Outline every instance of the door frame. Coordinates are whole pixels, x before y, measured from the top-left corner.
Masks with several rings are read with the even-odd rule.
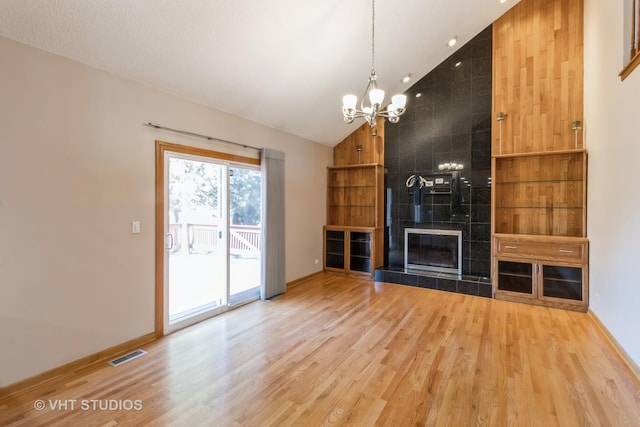
[[[169,325],[165,325],[165,288],[164,284],[165,262],[165,233],[164,226],[167,213],[165,207],[165,186],[164,182],[165,168],[165,153],[170,152],[204,157],[241,164],[260,166],[260,159],[231,154],[197,147],[184,145],[156,140],[156,180],[155,184],[156,194],[155,229],[155,252],[156,256],[155,269],[155,334],[157,338],[165,335],[165,328]]]

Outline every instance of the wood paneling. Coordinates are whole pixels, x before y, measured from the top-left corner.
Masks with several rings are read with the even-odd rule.
[[[640,383],[613,349],[595,321],[587,314],[412,287],[384,284],[350,277],[324,274],[290,288],[287,293],[268,302],[257,301],[155,341],[143,347],[149,354],[115,368],[103,364],[0,400],[0,425],[31,426],[199,425],[234,426],[317,426],[321,425],[436,426],[635,426],[640,418]],[[140,400],[143,409],[130,411],[34,410],[36,399],[51,400],[85,399]]]
[[[378,118],[376,126],[377,136],[373,136],[369,125],[365,123],[357,129],[334,148],[333,153],[333,166],[340,166],[377,163],[384,164],[384,118]],[[362,150],[358,151],[359,146]]]
[[[502,133],[499,121],[493,120],[493,154],[523,153],[583,148],[582,130],[577,137],[571,127],[572,121],[583,120],[583,0],[522,0],[493,24],[493,83],[494,87],[493,106],[493,119],[500,111],[507,115],[502,124]]]

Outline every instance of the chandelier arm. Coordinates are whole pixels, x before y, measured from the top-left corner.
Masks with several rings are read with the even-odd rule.
[[[377,89],[377,86],[376,79],[375,75],[369,76],[369,80],[362,97],[360,103],[360,108],[363,112],[365,108],[364,104],[365,100],[369,101],[369,95],[372,90]],[[370,107],[373,109],[373,106]]]

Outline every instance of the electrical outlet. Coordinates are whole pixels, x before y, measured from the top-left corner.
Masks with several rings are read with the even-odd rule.
[[[131,233],[134,234],[139,234],[140,232],[140,221],[132,221],[131,226]]]
[[[319,259],[315,259],[314,261],[314,265],[315,263],[316,265],[320,263]]]

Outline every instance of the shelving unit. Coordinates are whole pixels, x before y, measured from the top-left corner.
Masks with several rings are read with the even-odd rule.
[[[494,156],[493,163],[492,185],[494,189],[495,233],[584,237],[586,228],[586,168],[587,162],[585,150],[569,150],[558,152],[529,153],[521,155],[512,155]]]
[[[383,209],[382,211],[383,196],[382,192],[384,175],[383,166],[379,164],[365,164],[361,165],[337,166],[328,168],[327,187],[327,224],[332,225],[342,225],[372,227],[380,226],[382,222]]]
[[[377,136],[373,135],[367,122],[363,124],[333,149],[333,166],[327,168],[327,224],[324,228],[324,270],[373,277],[375,269],[383,265],[384,225],[384,165],[384,120],[378,117],[377,126]]]

